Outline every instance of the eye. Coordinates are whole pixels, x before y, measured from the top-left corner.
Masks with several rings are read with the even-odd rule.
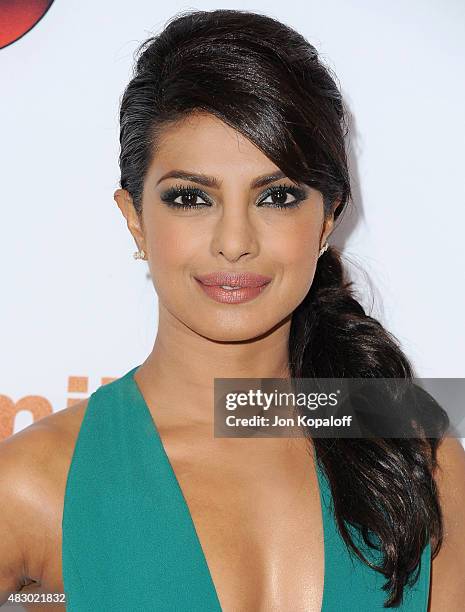
[[[178,185],[171,188],[164,192],[160,195],[161,200],[173,208],[190,209],[196,209],[207,206],[211,206],[210,200],[203,191],[195,187],[190,187],[182,185]],[[203,202],[198,203],[198,199],[203,199]]]
[[[160,195],[161,200],[169,206],[173,208],[188,210],[198,209],[206,207],[210,207],[212,203],[210,199],[203,191],[196,187],[181,185],[176,185],[175,187],[171,187]],[[297,208],[301,202],[307,198],[307,194],[305,190],[296,186],[285,185],[283,184],[270,187],[263,194],[257,205],[261,207],[265,205],[273,208],[284,209]]]
[[[271,187],[265,191],[264,196],[258,203],[259,206],[266,204],[272,207],[285,209],[298,207],[302,201],[306,199],[307,195],[305,190],[296,186],[281,185]],[[288,199],[290,195],[292,199]]]

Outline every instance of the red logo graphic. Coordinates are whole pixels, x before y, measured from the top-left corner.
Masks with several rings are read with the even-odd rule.
[[[0,49],[6,47],[19,39],[32,29],[46,13],[52,4],[54,0],[0,0]]]

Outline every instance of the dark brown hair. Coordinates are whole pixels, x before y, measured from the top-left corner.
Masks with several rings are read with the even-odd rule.
[[[296,31],[271,17],[242,10],[187,11],[174,17],[161,33],[142,43],[133,76],[122,96],[120,112],[120,185],[131,194],[137,213],[141,213],[143,184],[162,129],[195,111],[211,113],[245,136],[294,181],[308,184],[322,193],[326,215],[338,201],[335,219],[352,199],[345,141],[348,131],[347,113],[332,71],[323,64],[315,47]],[[413,438],[313,439],[317,459],[329,479],[337,524],[344,540],[363,561],[386,576],[385,590],[390,592],[384,607],[397,606],[402,600],[403,588],[418,578],[420,556],[430,537],[434,544],[433,557],[442,542],[442,517],[433,475],[439,438]],[[337,250],[331,246],[319,259],[313,283],[307,295],[292,315],[289,343],[289,366],[292,377],[380,377],[413,378],[412,367],[392,334],[365,312],[354,296]],[[368,531],[378,535],[383,563],[373,567],[353,542],[346,525],[359,528],[367,545],[373,546]],[[440,425],[444,432],[448,422],[444,412]]]

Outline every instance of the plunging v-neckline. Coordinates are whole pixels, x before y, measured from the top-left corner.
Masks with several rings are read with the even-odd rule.
[[[153,438],[157,443],[177,489],[183,502],[184,508],[189,519],[192,534],[197,547],[200,553],[212,591],[215,595],[216,600],[220,611],[222,610],[218,594],[204,550],[201,542],[188,504],[185,496],[165,448],[159,432],[158,428],[146,401],[134,377],[134,376],[140,365],[130,370],[123,378],[127,378],[131,386],[138,401],[137,403],[149,423],[150,428],[154,435]],[[325,595],[327,588],[327,582],[328,554],[325,533],[325,525],[324,502],[321,488],[320,475],[320,469],[316,460],[315,463],[317,475],[316,480],[319,492],[320,505],[323,537],[324,567],[323,589],[321,603],[321,608],[320,612],[324,612]]]

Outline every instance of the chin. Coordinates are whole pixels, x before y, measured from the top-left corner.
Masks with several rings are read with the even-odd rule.
[[[262,317],[260,320],[255,313],[248,321],[246,317],[231,317],[228,319],[219,317],[199,325],[198,321],[189,326],[194,332],[204,337],[216,342],[241,342],[252,341],[271,333],[278,327],[284,323],[283,320],[276,322],[276,320],[268,322]]]

